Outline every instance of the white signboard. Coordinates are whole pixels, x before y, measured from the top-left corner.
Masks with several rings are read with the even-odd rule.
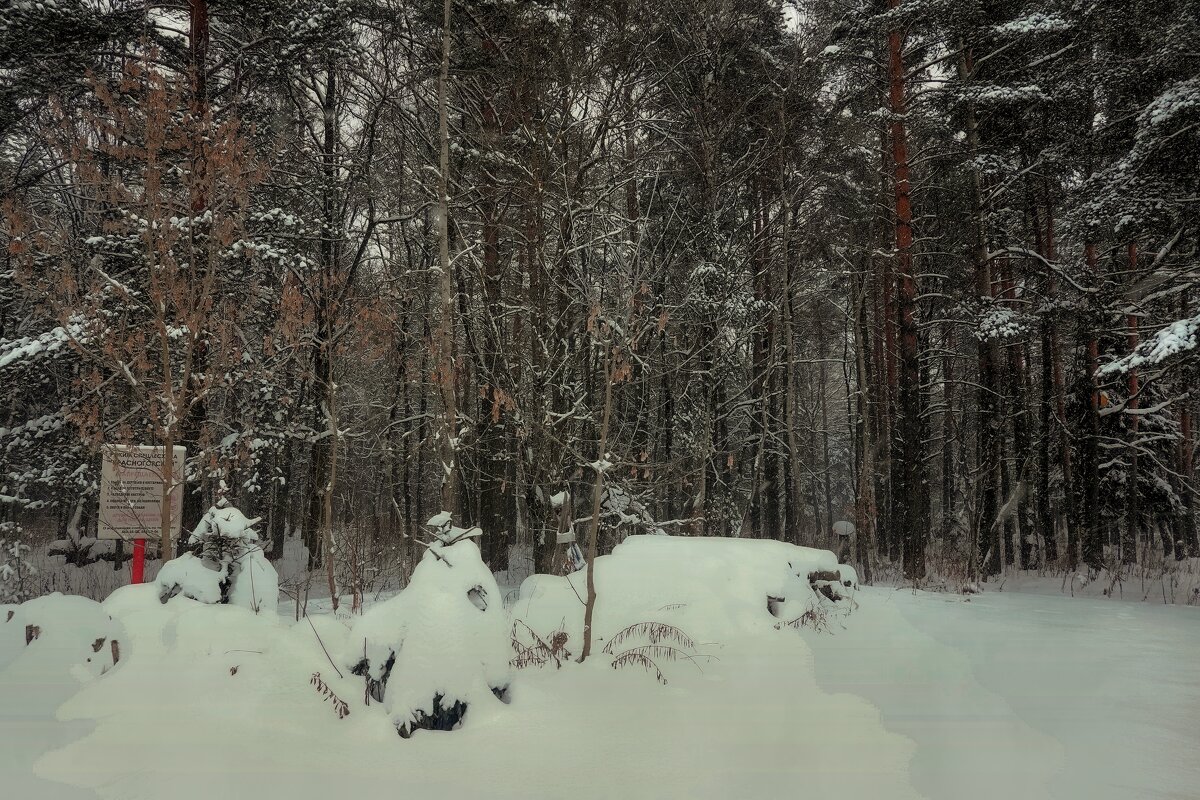
[[[159,539],[163,519],[162,492],[165,473],[164,448],[155,446],[105,445],[102,449],[102,463],[98,539]],[[186,448],[176,445],[173,449],[172,489],[169,499],[169,511],[171,518],[171,536],[176,537],[180,534]]]

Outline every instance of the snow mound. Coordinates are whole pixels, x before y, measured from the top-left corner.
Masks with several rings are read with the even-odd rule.
[[[69,723],[55,714],[61,704],[82,689],[105,683],[122,670],[112,670],[115,663],[124,668],[129,647],[124,629],[99,604],[85,598],[54,593],[18,605],[0,606],[0,743],[0,782],[3,786],[3,796],[13,798],[73,798],[77,795],[65,793],[66,787],[40,779],[27,769],[44,752],[64,745],[88,733],[87,723]]]
[[[0,608],[0,670],[8,681],[19,683],[24,679],[39,686],[69,675],[80,683],[85,683],[109,670],[119,660],[122,629],[104,610],[100,604],[86,598],[53,593],[18,605]]]
[[[353,630],[328,613],[294,622],[229,604],[204,604],[180,595],[163,605],[153,584],[119,588],[101,609],[124,627],[119,668],[41,704],[51,734],[18,755],[41,780],[8,794],[17,797],[55,797],[66,782],[107,800],[169,796],[174,800],[257,797],[317,800],[333,796],[386,797],[399,786],[414,795],[496,798],[667,798],[792,797],[800,787],[811,796],[917,798],[906,784],[912,745],[882,728],[876,708],[846,694],[823,694],[816,685],[808,641],[816,631],[775,630],[766,603],[767,587],[813,595],[801,572],[833,566],[831,554],[764,542],[716,542],[681,539],[678,550],[645,552],[635,542],[600,564],[649,562],[635,580],[660,570],[661,592],[643,585],[627,600],[601,585],[598,620],[610,611],[636,622],[646,606],[684,627],[713,659],[679,662],[666,689],[635,669],[615,670],[602,658],[515,673],[511,706],[502,706],[491,692],[508,679],[508,620],[473,541],[433,542],[404,594],[370,608]],[[395,717],[418,705],[438,716],[432,700],[441,692],[443,710],[467,702],[462,730],[451,736],[421,735],[399,744]],[[395,657],[380,702],[364,692],[364,677],[341,667],[366,653]],[[544,613],[582,618],[582,603],[561,578],[566,604]],[[0,734],[8,696],[28,690],[0,673]],[[31,737],[25,716],[14,720],[22,742]],[[615,569],[605,581],[635,587]],[[730,620],[749,620],[747,632],[729,630]],[[710,625],[703,614],[731,605]],[[705,625],[723,635],[719,645],[706,636]]]
[[[382,702],[397,730],[406,737],[419,728],[450,730],[463,723],[469,707],[473,719],[478,710],[496,706],[505,695],[510,681],[509,664],[511,653],[508,624],[499,588],[474,542],[467,538],[434,539],[402,593],[369,609],[351,630],[342,660],[352,673],[365,678],[368,696]],[[445,532],[454,538],[447,521]],[[470,533],[453,528],[460,536]]]
[[[260,520],[245,517],[241,511],[223,501],[208,510],[187,541],[198,548],[196,553],[187,553],[165,564],[156,577],[160,600],[165,603],[178,594],[206,604],[232,604],[263,613],[276,614],[278,602],[278,574],[263,552],[253,526]]]
[[[186,553],[168,562],[160,570],[155,581],[160,591],[160,597],[163,603],[177,595],[181,595],[205,604],[222,604],[222,594],[221,583],[227,578],[224,570],[212,566],[191,553]]]
[[[770,540],[645,535],[628,537],[609,555],[595,559],[597,599],[593,622],[595,635],[602,642],[631,625],[652,621],[679,626],[695,639],[724,641],[741,633],[774,628],[777,624],[798,619],[820,601],[809,581],[810,573],[838,574],[839,564],[832,552]],[[563,629],[573,642],[581,641],[583,606],[579,599],[586,596],[586,570],[564,577],[537,574],[524,581],[513,613],[541,634]]]

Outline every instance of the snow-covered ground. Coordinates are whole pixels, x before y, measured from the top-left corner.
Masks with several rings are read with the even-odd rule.
[[[849,615],[822,600],[829,632],[785,625],[810,606],[811,590],[798,576],[835,565],[830,554],[769,542],[655,539],[630,542],[598,563],[595,656],[587,663],[513,669],[509,703],[480,703],[454,732],[422,731],[401,740],[382,703],[366,701],[363,680],[346,672],[343,657],[357,649],[348,614],[312,614],[311,621],[254,614],[244,607],[203,605],[182,596],[160,605],[153,586],[120,589],[89,624],[123,641],[116,667],[93,652],[90,629],[25,645],[22,616],[0,626],[0,796],[23,798],[312,798],[415,795],[455,798],[745,797],[928,798],[1200,798],[1200,658],[1200,608],[1001,592],[964,596],[864,587]],[[571,581],[538,577],[526,583],[507,611],[548,641],[561,629],[574,656],[581,640],[583,581],[579,573]],[[17,614],[91,614],[58,597]],[[326,692],[311,683],[314,672],[350,713],[343,718]],[[651,667],[632,656],[613,670],[614,655],[633,651],[651,657]],[[773,617],[762,602],[764,593],[777,598]],[[655,621],[656,635],[635,627]]]
[[[834,636],[807,636],[813,646],[819,686],[828,691],[848,691],[865,698],[881,710],[886,728],[911,738],[918,746],[910,769],[912,786],[929,798],[1107,800],[1200,798],[1200,765],[1195,756],[1200,743],[1200,608],[1008,592],[963,596],[864,587],[858,597],[860,608]]]

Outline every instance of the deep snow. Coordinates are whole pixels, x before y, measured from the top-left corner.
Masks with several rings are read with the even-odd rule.
[[[402,741],[380,703],[364,704],[362,679],[337,672],[325,655],[350,648],[352,619],[323,613],[298,623],[232,606],[207,606],[182,597],[160,605],[151,586],[121,589],[103,605],[123,641],[121,663],[102,677],[81,669],[29,670],[42,656],[0,623],[0,776],[4,796],[39,798],[326,798],[334,796],[543,797],[948,798],[1194,798],[1200,795],[1200,771],[1193,757],[1200,740],[1200,608],[996,592],[964,596],[863,587],[851,615],[829,614],[830,633],[776,627],[809,589],[796,575],[811,566],[828,567],[831,554],[771,543],[689,542],[686,554],[662,540],[634,542],[598,564],[597,657],[589,664],[516,670],[509,705],[482,706],[452,733],[422,731]],[[651,616],[677,626],[693,640],[690,657],[661,662],[667,685],[636,665],[614,671],[602,649],[617,630]],[[566,579],[538,580],[508,610],[543,636],[562,626],[576,654],[582,607]],[[344,720],[310,682],[313,672],[350,708]],[[775,618],[748,591],[786,596]]]
[[[813,646],[819,686],[828,691],[849,691],[868,700],[882,711],[885,727],[913,739],[919,746],[910,768],[914,787],[929,798],[1107,800],[1200,799],[1200,638],[1200,607],[992,591],[969,597],[866,587],[859,593],[860,608],[836,636],[806,636]]]

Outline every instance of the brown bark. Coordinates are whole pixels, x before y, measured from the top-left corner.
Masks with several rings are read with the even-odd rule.
[[[921,498],[924,494],[922,425],[920,415],[921,395],[916,318],[916,288],[914,271],[911,192],[906,138],[904,67],[900,32],[893,30],[889,35],[889,101],[892,118],[891,135],[896,217],[895,236],[897,250],[896,281],[899,348],[898,404],[901,429],[900,442],[903,460],[900,478],[903,485],[896,487],[897,507],[903,515],[900,525],[905,576],[913,580],[924,578],[926,570],[925,555],[927,527]],[[901,0],[889,0],[889,6],[895,9]]]

